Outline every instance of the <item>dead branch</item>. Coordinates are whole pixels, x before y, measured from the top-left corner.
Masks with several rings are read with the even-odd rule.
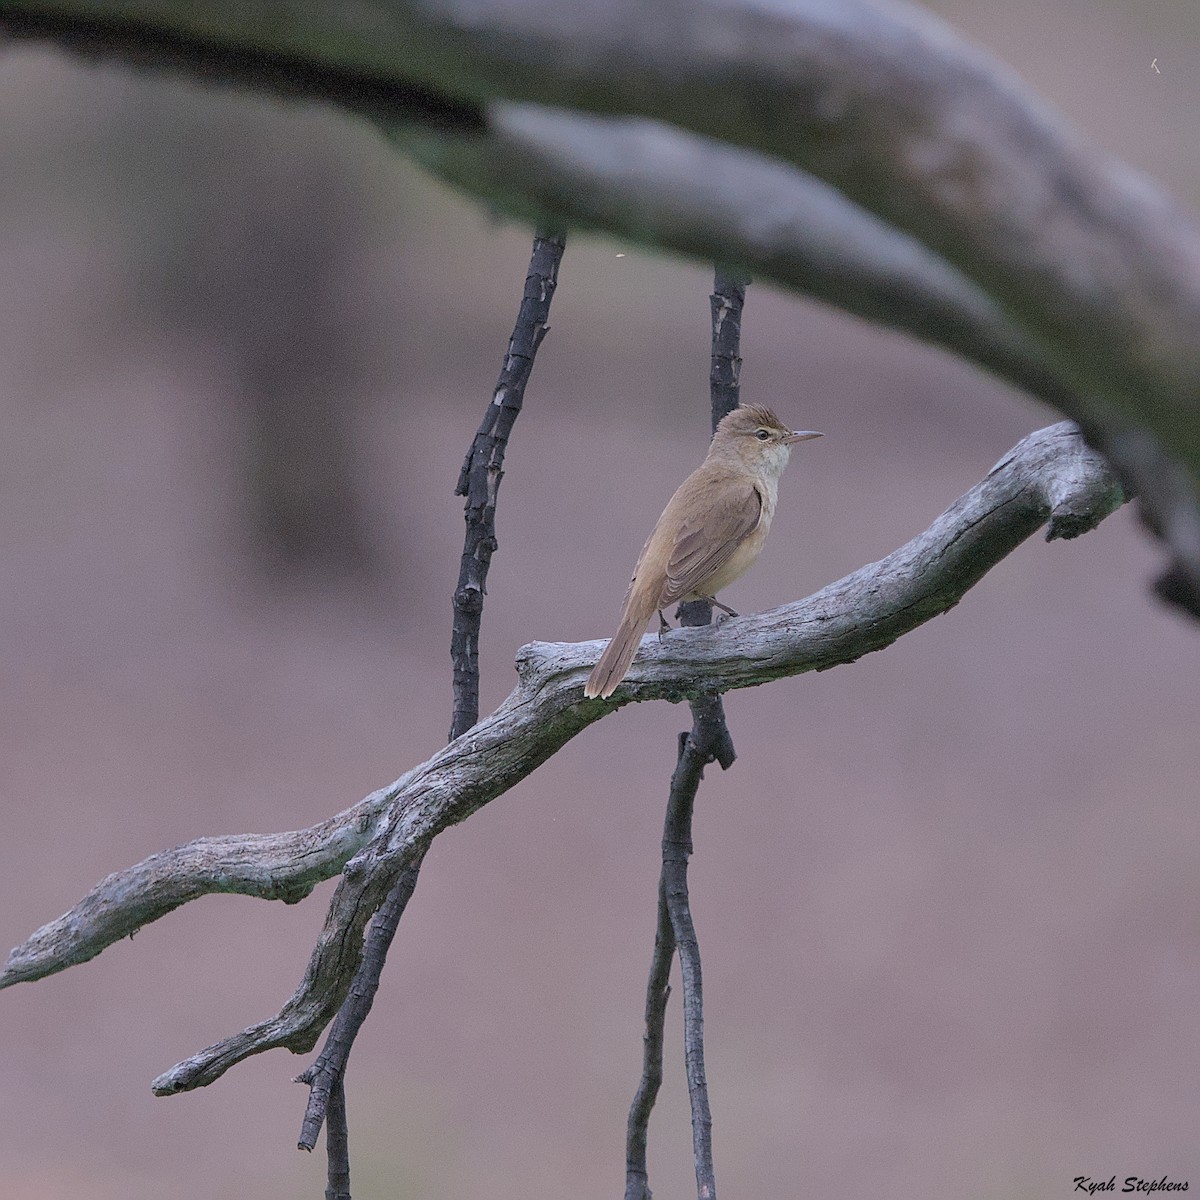
[[[646,120],[606,119],[532,106],[496,104],[485,132],[465,138],[447,134],[432,138],[412,126],[392,127],[392,137],[423,165],[463,189],[524,219],[559,220],[705,259],[718,245],[724,262],[964,357],[1073,419],[1108,458],[1139,502],[1146,525],[1168,546],[1172,560],[1155,587],[1165,599],[1200,616],[1200,511],[1195,480],[1155,434],[1138,428],[1134,416],[1117,413],[1105,398],[1068,380],[1048,347],[1014,321],[993,297],[931,249],[882,220],[809,173],[761,155]]]
[[[453,598],[453,623],[451,643],[454,702],[450,740],[454,740],[477,722],[479,705],[478,651],[482,610],[491,558],[496,548],[495,511],[508,439],[523,405],[524,393],[537,352],[549,328],[547,324],[566,238],[541,229],[535,236],[519,312],[492,399],[463,463],[455,493],[465,498],[466,531],[458,581]]]
[[[0,29],[128,58],[128,43],[153,33],[175,36],[178,68],[189,41],[209,51],[208,77],[218,73],[220,55],[256,46],[305,64],[426,89],[447,97],[519,100],[610,115],[643,115],[810,170],[889,223],[911,233],[973,279],[1020,318],[1079,390],[1104,398],[1176,451],[1196,475],[1200,459],[1200,230],[1163,191],[1087,143],[1002,66],[923,11],[895,1],[885,7],[858,0],[798,0],[788,5],[716,2],[682,10],[638,0],[577,3],[552,9],[504,0],[447,0],[434,6],[411,0],[367,0],[361,5],[299,10],[289,22],[277,22],[265,0],[213,0],[200,11],[186,3],[148,5],[144,0],[7,0]],[[321,94],[318,80],[304,94]]]
[[[349,1166],[348,1159],[348,1132],[345,1127],[344,1076],[349,1057],[359,1030],[370,1013],[391,943],[416,885],[423,856],[419,856],[392,886],[384,902],[371,920],[361,961],[346,996],[333,1021],[325,1045],[315,1061],[293,1081],[309,1085],[310,1091],[297,1148],[311,1152],[327,1117],[327,1161],[331,1191],[348,1191]]]
[[[211,1083],[238,1060],[276,1046],[307,1052],[338,1009],[362,954],[364,928],[396,878],[442,830],[463,820],[522,780],[582,729],[624,703],[657,699],[679,701],[852,662],[950,608],[992,567],[1048,521],[1047,538],[1074,537],[1092,528],[1123,502],[1124,493],[1103,460],[1067,422],[1025,437],[976,485],[922,533],[881,561],[864,567],[803,600],[705,629],[674,631],[660,642],[648,637],[622,686],[610,701],[582,699],[582,686],[604,643],[531,643],[517,654],[518,686],[493,714],[392,784],[310,830],[270,837],[202,839],[105,878],[66,915],[44,927],[10,954],[0,987],[39,978],[89,958],[133,929],[202,894],[223,890],[294,901],[319,879],[343,873],[307,971],[297,991],[276,1016],[200,1052],[154,1081],[155,1091],[166,1094]],[[280,894],[279,879],[289,880],[293,890]]]
[[[1030,390],[1078,422],[1141,498],[1148,525],[1169,544],[1173,559],[1158,591],[1200,616],[1200,227],[1158,187],[1089,144],[997,62],[960,39],[935,17],[901,3],[712,3],[682,10],[638,0],[545,7],[502,0],[447,0],[435,6],[397,0],[308,9],[281,24],[267,4],[212,0],[201,14],[180,0],[150,6],[143,0],[8,0],[0,14],[0,35],[41,38],[92,55],[251,84],[263,91],[323,98],[391,126],[424,164],[505,205],[564,225],[589,221],[614,232],[744,267],[788,286],[844,293],[833,303],[881,307],[885,323],[904,329],[926,318],[905,316],[906,296],[868,295],[887,278],[886,263],[838,287],[803,265],[763,243],[746,258],[728,229],[730,207],[706,208],[714,189],[670,157],[660,161],[679,186],[657,189],[658,201],[694,216],[686,230],[622,191],[620,158],[603,163],[609,191],[594,201],[569,178],[595,172],[595,144],[575,144],[579,125],[549,129],[523,101],[598,114],[645,117],[809,171],[941,260],[941,288],[949,264],[982,295],[996,322],[967,302],[967,334],[939,316],[930,340],[978,344],[959,351]],[[757,196],[733,205],[743,244],[758,228]],[[523,142],[549,173],[507,162],[504,149]]]
[[[317,884],[333,876],[380,831],[393,789],[385,787],[332,818],[304,830],[267,835],[234,835],[202,838],[153,855],[134,866],[106,877],[71,912],[41,928],[10,955],[0,979],[0,987],[41,977],[90,960],[108,946],[203,894],[234,893],[293,904],[305,898]]]

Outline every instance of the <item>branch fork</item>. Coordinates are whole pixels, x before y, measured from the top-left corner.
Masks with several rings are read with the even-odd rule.
[[[68,913],[45,926],[12,951],[0,978],[0,988],[40,978],[85,961],[135,930],[202,894],[229,892],[294,901],[324,879],[343,874],[307,971],[296,992],[276,1016],[206,1049],[154,1080],[155,1091],[167,1094],[209,1084],[242,1059],[280,1045],[296,1051],[311,1049],[339,1006],[362,955],[364,928],[401,871],[416,860],[434,836],[510,789],[585,727],[623,703],[694,698],[853,661],[884,646],[957,603],[969,588],[1027,537],[1048,524],[1047,538],[1073,537],[1094,526],[1123,502],[1126,494],[1103,460],[1068,422],[1030,434],[925,531],[888,556],[796,602],[709,628],[676,631],[661,642],[647,636],[625,682],[610,701],[583,700],[582,687],[604,643],[530,643],[518,655],[520,683],[499,708],[422,764],[338,815],[305,830],[281,834],[199,839],[106,877]]]

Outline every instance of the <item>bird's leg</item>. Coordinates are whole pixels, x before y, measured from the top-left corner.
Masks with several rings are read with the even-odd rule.
[[[709,597],[711,604],[716,608],[721,610],[729,618],[739,617],[739,613],[718,601],[715,597]],[[720,624],[724,618],[719,617],[716,623]]]
[[[658,633],[658,637],[660,642],[666,632],[670,631],[671,628],[661,609],[657,609],[660,623],[660,628]]]

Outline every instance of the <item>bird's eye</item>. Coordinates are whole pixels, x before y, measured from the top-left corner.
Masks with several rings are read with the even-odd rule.
[[[756,433],[756,437],[761,441],[765,441],[770,438],[770,434],[768,430],[759,428]]]

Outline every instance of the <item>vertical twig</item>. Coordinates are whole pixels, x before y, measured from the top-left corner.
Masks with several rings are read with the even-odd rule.
[[[494,395],[461,469],[455,494],[466,496],[466,532],[458,585],[455,592],[452,643],[454,701],[450,741],[477,723],[479,698],[478,641],[488,568],[495,548],[495,507],[508,438],[521,408],[534,357],[548,329],[547,320],[565,242],[564,236],[540,231],[535,236],[520,309]],[[393,937],[415,887],[424,853],[400,876],[369,926],[363,959],[319,1057],[296,1080],[310,1085],[310,1095],[298,1145],[312,1151],[323,1123],[327,1123],[327,1200],[350,1200],[348,1146],[343,1079],[356,1034],[369,1014]]]
[[[670,964],[678,948],[683,989],[685,1062],[691,1112],[697,1193],[701,1200],[716,1200],[711,1137],[711,1116],[704,1062],[701,958],[688,898],[687,865],[692,849],[692,817],[696,793],[706,765],[716,761],[726,770],[736,758],[719,694],[692,701],[693,728],[680,736],[676,768],[672,778],[663,835],[656,938],[646,996],[643,1070],[627,1124],[626,1200],[651,1200],[646,1155],[649,1116],[662,1080],[662,1050]],[[712,429],[739,401],[740,332],[746,282],[717,269],[710,303],[712,318],[712,347],[710,386]],[[706,600],[680,605],[680,625],[706,625],[711,621],[712,607]]]
[[[710,371],[710,392],[712,415],[712,427],[714,432],[721,419],[738,405],[740,396],[740,334],[746,287],[750,281],[724,272],[718,266],[714,278],[714,289],[710,297],[710,308],[712,321],[712,351]]]
[[[326,1200],[351,1200],[350,1191],[348,1133],[348,1124],[345,1107],[344,1080],[340,1075],[334,1083],[329,1094],[327,1112],[328,1116],[326,1133],[328,1166],[327,1175]]]
[[[565,237],[540,231],[535,237],[520,310],[494,395],[463,464],[455,494],[466,497],[465,514],[467,526],[458,582],[453,599],[452,655],[454,700],[451,741],[478,722],[479,693],[478,652],[481,615],[491,557],[497,546],[495,531],[495,509],[508,437],[519,414],[536,352],[549,328],[547,321],[565,241]]]
[[[642,1076],[630,1110],[627,1127],[625,1200],[650,1200],[651,1194],[648,1181],[647,1154],[648,1122],[663,1078],[663,1047],[666,1006],[670,995],[669,977],[676,946],[674,931],[667,905],[664,877],[660,876],[655,943],[646,994]],[[667,834],[664,829],[664,847]]]
[[[346,1065],[357,1034],[371,1009],[388,951],[405,908],[415,888],[422,859],[418,859],[400,877],[371,921],[365,943],[363,957],[346,999],[334,1020],[319,1057],[294,1081],[310,1085],[310,1094],[298,1144],[299,1148],[310,1151],[315,1147],[323,1122],[332,1123],[327,1131],[327,1147],[346,1144],[347,1130],[335,1128],[336,1120],[345,1120],[344,1098],[336,1114],[333,1103],[334,1092],[341,1090]],[[329,1180],[332,1187],[334,1160],[329,1157]],[[344,1189],[348,1195],[348,1163]]]
[[[725,724],[720,698],[715,696],[692,702],[694,721],[692,731],[680,735],[680,753],[671,786],[663,838],[663,889],[678,949],[683,993],[685,1066],[691,1111],[697,1194],[700,1200],[715,1200],[716,1195],[711,1138],[711,1117],[704,1061],[703,1007],[700,951],[689,906],[687,868],[692,849],[691,830],[695,797],[706,765],[717,760],[726,770],[736,756]]]

